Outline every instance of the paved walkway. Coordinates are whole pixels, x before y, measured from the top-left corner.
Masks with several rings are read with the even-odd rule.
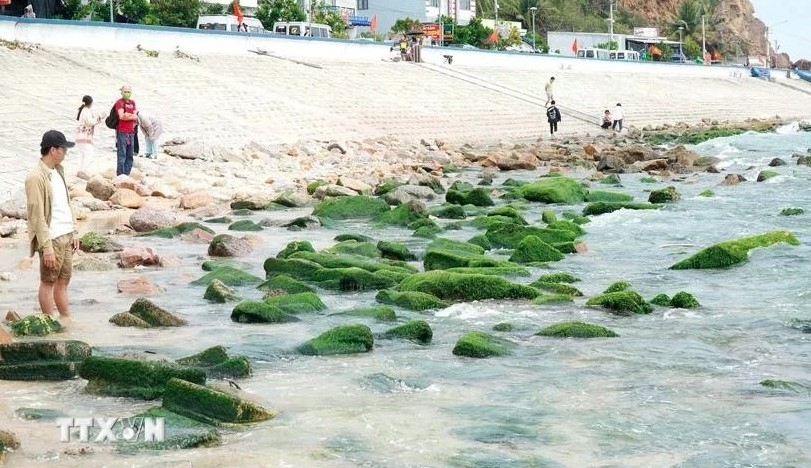
[[[42,132],[52,127],[73,135],[75,114],[83,94],[93,95],[98,112],[107,113],[122,84],[132,84],[139,108],[161,115],[168,135],[193,138],[211,143],[240,146],[254,140],[262,143],[373,138],[393,134],[403,138],[437,138],[449,141],[490,142],[502,139],[534,139],[546,132],[542,95],[548,73],[557,76],[556,97],[563,104],[594,116],[595,123],[605,107],[622,101],[629,125],[696,122],[704,118],[741,120],[751,117],[803,117],[811,115],[811,95],[801,90],[749,78],[716,79],[619,74],[586,74],[565,70],[536,71],[396,63],[343,63],[338,60],[309,66],[267,56],[203,56],[199,62],[165,53],[154,59],[142,53],[43,48],[30,52],[0,48],[0,69],[15,71],[0,87],[0,201],[21,190],[25,173],[36,162],[38,142]],[[97,153],[113,160],[113,132],[102,125],[98,130]],[[596,126],[571,118],[564,113],[561,133],[583,133],[596,130]]]

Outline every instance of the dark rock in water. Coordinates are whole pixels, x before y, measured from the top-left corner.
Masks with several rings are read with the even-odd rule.
[[[395,378],[383,373],[373,373],[365,376],[361,382],[362,386],[381,393],[393,393],[414,390],[422,390],[428,387],[428,383]]]
[[[669,203],[675,202],[680,200],[680,194],[674,186],[665,187],[667,188],[652,191],[649,197],[649,202],[654,204]]]
[[[253,250],[253,246],[247,239],[239,238],[226,234],[221,234],[214,237],[208,247],[208,254],[217,257],[239,257],[249,255]]]
[[[79,370],[79,376],[89,381],[86,390],[90,393],[111,396],[121,396],[148,400],[161,397],[164,393],[167,382],[173,378],[183,379],[199,384],[205,384],[206,373],[201,369],[179,365],[172,363],[156,361],[145,361],[95,356],[85,359],[81,364]]]
[[[244,356],[239,356],[229,357],[223,346],[216,346],[207,349],[197,354],[176,360],[178,364],[202,368],[209,377],[218,378],[239,378],[248,377],[253,373],[248,358]]]
[[[135,454],[142,451],[175,450],[202,447],[213,447],[221,445],[222,438],[218,430],[210,424],[188,418],[162,408],[153,408],[145,412],[134,416],[134,420],[141,418],[163,418],[165,430],[165,439],[160,442],[156,441],[132,443],[121,443],[116,446],[117,452],[127,454]]]
[[[222,266],[217,268],[191,283],[197,286],[208,286],[212,281],[217,280],[230,287],[241,286],[252,284],[258,284],[262,282],[262,279],[258,277],[245,272],[237,268],[226,266]]]
[[[745,182],[746,180],[744,176],[739,174],[728,174],[725,178],[721,185],[736,185],[742,182]]]
[[[236,301],[240,299],[236,291],[226,285],[221,281],[217,279],[213,279],[209,284],[204,294],[203,298],[211,302],[218,303],[224,303],[232,301]]]
[[[322,224],[319,218],[312,216],[305,216],[303,217],[296,218],[289,222],[282,224],[282,227],[286,227],[287,229],[292,231],[316,229],[320,228]]]
[[[213,218],[211,218],[204,221],[208,223],[221,224],[230,224],[234,221],[233,220],[232,218],[225,216]]]
[[[287,313],[278,307],[259,301],[246,301],[241,302],[234,307],[230,317],[232,321],[240,323],[286,323],[300,321],[298,317]]]
[[[44,408],[38,408],[22,407],[15,410],[15,416],[24,420],[33,420],[48,421],[55,420],[58,418],[66,416],[65,413],[60,410]]]
[[[760,172],[759,173],[756,180],[758,182],[763,182],[771,178],[779,175],[777,172],[769,170],[765,170]]]
[[[251,423],[267,420],[275,417],[273,413],[257,404],[248,401],[236,396],[181,379],[173,378],[167,382],[165,391],[163,395],[163,408],[186,417],[211,424],[228,423]]]
[[[131,306],[129,313],[141,319],[151,325],[156,327],[165,326],[177,326],[188,325],[187,321],[176,316],[146,299],[141,298],[136,300]]]
[[[142,319],[128,312],[122,312],[116,314],[109,319],[109,322],[121,327],[130,327],[147,328],[151,328],[151,325]]]
[[[237,200],[230,203],[230,208],[235,211],[240,210],[247,210],[256,211],[265,210],[271,202],[270,200],[256,199],[247,199],[243,200]]]
[[[707,173],[712,173],[716,174],[721,172],[720,171],[716,166],[712,165],[710,166],[708,166],[706,170]]]
[[[772,167],[783,166],[787,165],[786,161],[780,158],[773,158],[768,165],[768,166]]]
[[[263,227],[250,220],[240,220],[235,222],[228,226],[228,230],[235,231],[243,231],[241,232],[250,231],[262,231]]]
[[[75,377],[77,364],[91,355],[91,349],[89,345],[80,341],[39,341],[17,342],[0,345],[0,380],[67,380]]]
[[[800,165],[811,166],[811,154],[805,155],[796,154],[793,156],[797,157],[797,165]]]

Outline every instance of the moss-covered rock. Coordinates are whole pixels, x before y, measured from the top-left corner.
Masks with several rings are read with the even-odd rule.
[[[532,287],[540,290],[574,297],[575,296],[580,297],[584,294],[578,289],[568,284],[543,281],[539,279],[529,285]]]
[[[565,177],[551,177],[544,178],[516,188],[513,193],[519,197],[534,202],[568,204],[573,204],[583,202],[586,194],[581,184],[573,179]]]
[[[657,204],[672,203],[680,200],[681,196],[674,186],[669,186],[662,189],[657,190],[653,190],[650,194],[648,200],[650,203]]]
[[[517,266],[509,262],[464,250],[448,250],[437,247],[433,247],[429,246],[423,258],[423,263],[425,271],[438,270],[442,270],[450,268],[461,267],[475,268],[480,267],[506,267]]]
[[[155,407],[134,416],[135,421],[141,418],[160,418],[164,420],[165,433],[163,441],[130,442],[117,444],[116,452],[127,455],[134,455],[143,451],[154,452],[158,451],[186,449],[204,447],[215,447],[222,444],[222,438],[218,430],[210,424],[194,420],[159,407]]]
[[[582,225],[590,223],[592,221],[589,218],[573,212],[568,211],[561,214],[565,219],[569,220],[578,225]]]
[[[715,244],[700,251],[690,257],[671,266],[670,269],[678,270],[685,269],[698,269],[725,268],[748,261],[748,252],[754,248],[767,247],[779,243],[784,243],[794,246],[801,244],[796,237],[788,231],[774,231],[763,234]]]
[[[781,210],[780,215],[783,216],[794,216],[804,214],[804,210],[801,208],[786,208]]]
[[[467,333],[458,340],[452,351],[454,355],[476,358],[486,358],[496,356],[504,356],[512,354],[512,349],[516,347],[515,343],[491,335],[476,331],[472,331]]]
[[[449,268],[444,271],[455,273],[491,275],[502,276],[517,276],[526,277],[531,275],[528,269],[518,265],[504,265],[506,266],[488,267],[459,267]]]
[[[438,218],[449,219],[465,219],[467,216],[462,206],[455,204],[448,204],[434,207],[429,210],[429,214]]]
[[[265,199],[244,199],[242,200],[235,200],[230,203],[230,208],[235,211],[240,210],[260,211],[268,208],[270,204],[270,201]]]
[[[151,328],[153,326],[142,319],[128,312],[121,312],[113,315],[109,320],[109,322],[117,326],[122,327]]]
[[[502,322],[493,326],[492,328],[494,331],[503,332],[509,332],[513,331],[514,327],[513,325],[507,322]]]
[[[506,216],[494,215],[483,215],[475,218],[469,222],[470,226],[471,226],[477,229],[488,229],[494,225],[505,224],[517,224],[514,219]]]
[[[94,253],[100,253],[115,252],[123,250],[122,246],[109,238],[105,237],[93,232],[89,232],[80,237],[80,248],[83,252]]]
[[[302,251],[307,252],[315,252],[315,250],[309,241],[292,241],[287,244],[285,248],[276,255],[276,258],[283,259],[287,258],[294,253]]]
[[[748,130],[741,128],[713,128],[695,133],[688,133],[678,137],[677,142],[685,144],[697,144],[714,139],[719,138],[739,135],[746,132]]]
[[[314,209],[312,214],[322,219],[330,219],[334,220],[368,218],[373,218],[390,210],[389,205],[383,200],[379,198],[366,196],[348,196],[344,197],[337,197],[325,200],[317,204]]]
[[[235,287],[261,283],[263,279],[233,267],[225,266],[214,270],[194,281],[190,284],[197,286],[207,286],[215,279],[228,286]]]
[[[472,244],[478,246],[482,248],[486,251],[486,250],[490,250],[493,248],[492,244],[488,238],[484,235],[480,235],[472,236],[466,243]]]
[[[516,247],[514,252],[509,259],[509,261],[517,263],[548,262],[554,262],[562,260],[564,256],[562,253],[536,236],[530,235],[520,241]]]
[[[378,249],[375,243],[369,242],[359,242],[352,240],[348,240],[336,244],[329,248],[324,250],[323,253],[332,254],[347,254],[361,256],[371,258],[381,258],[381,253]]]
[[[206,223],[221,224],[231,224],[233,221],[233,219],[227,216],[220,216],[222,217],[218,217],[207,219],[205,221]]]
[[[599,183],[605,185],[621,186],[621,180],[618,174],[610,174],[600,179]]]
[[[312,292],[303,292],[299,293],[268,297],[263,301],[267,304],[276,307],[289,314],[307,313],[311,313],[327,309],[327,307],[321,300],[318,295]]]
[[[389,260],[406,261],[412,261],[417,259],[416,255],[410,251],[406,245],[398,242],[386,241],[380,240],[376,246],[382,257]]]
[[[434,238],[443,231],[441,227],[437,226],[421,226],[412,232],[412,237],[430,239]]]
[[[168,410],[186,417],[211,424],[216,424],[220,422],[241,424],[263,421],[274,417],[273,413],[257,404],[245,400],[236,396],[213,389],[188,381],[174,378],[168,381],[165,387],[162,407]]]
[[[594,338],[615,337],[619,336],[613,331],[607,328],[594,324],[577,321],[571,321],[554,324],[541,330],[537,335],[542,336],[573,338]]]
[[[392,209],[382,213],[374,217],[375,222],[397,226],[407,227],[412,223],[427,218],[427,214],[412,203],[407,203],[398,206]]]
[[[395,305],[413,311],[422,311],[434,309],[442,309],[449,305],[435,296],[427,293],[412,291],[400,292],[386,289],[378,292],[376,296],[376,301],[384,304]]]
[[[714,196],[714,192],[712,190],[708,189],[706,189],[698,194],[698,196],[703,197],[712,197]]]
[[[223,346],[214,346],[194,355],[178,359],[176,362],[182,365],[202,368],[206,373],[209,378],[242,378],[249,377],[252,373],[250,362],[246,356],[238,356],[230,357]]]
[[[505,217],[511,219],[514,223],[522,225],[527,225],[529,224],[525,219],[518,209],[513,206],[508,205],[492,209],[487,214],[487,216],[492,217],[492,216]]]
[[[670,297],[666,294],[662,293],[655,296],[650,302],[651,304],[665,307],[669,307],[671,303],[671,301]]]
[[[554,294],[542,294],[538,296],[531,301],[533,305],[541,305],[550,303],[563,302],[573,302],[574,295],[570,294],[556,293]],[[559,284],[557,283],[547,283],[550,284]]]
[[[585,200],[588,202],[629,202],[633,200],[633,196],[623,193],[618,192],[602,191],[589,191],[586,195]]]
[[[405,184],[405,183],[394,179],[391,179],[380,182],[375,188],[373,193],[377,196],[382,196]]]
[[[395,311],[391,307],[385,306],[373,306],[371,307],[366,307],[354,308],[339,312],[332,315],[340,315],[360,317],[368,318],[372,318],[378,321],[386,322],[391,321],[395,321],[397,318]]]
[[[270,278],[256,287],[263,291],[283,291],[289,294],[293,294],[307,292],[315,292],[315,289],[306,283],[286,275],[278,275]]]
[[[575,236],[579,237],[585,234],[585,230],[577,224],[571,221],[567,220],[561,220],[552,222],[547,225],[549,229],[556,230],[561,230],[568,231],[572,232]]]
[[[811,386],[804,385],[796,382],[782,380],[768,379],[760,382],[760,385],[764,387],[779,390],[784,390],[789,391],[795,393],[811,393]]]
[[[671,298],[670,307],[687,309],[700,307],[700,304],[695,297],[691,294],[687,292],[683,291],[679,291]]]
[[[374,242],[374,238],[362,234],[356,233],[344,233],[335,236],[334,240],[338,242],[342,242],[350,240],[353,240],[357,242]]]
[[[648,210],[661,208],[662,206],[648,203],[616,202],[596,202],[588,204],[583,211],[583,216],[597,215],[609,213],[623,209],[634,210]]]
[[[537,289],[524,285],[512,283],[502,278],[495,276],[468,274],[452,273],[440,270],[414,274],[400,283],[397,289],[402,292],[413,291],[428,293],[444,300],[453,300],[468,301],[488,299],[532,299],[540,294]]]
[[[569,273],[565,272],[556,272],[543,275],[538,278],[538,281],[542,282],[551,283],[574,283],[580,281],[580,279],[573,275]]]
[[[243,232],[262,231],[263,227],[256,223],[250,220],[240,220],[235,222],[228,226],[228,230],[235,231]]]
[[[48,314],[36,314],[24,317],[9,324],[13,335],[16,337],[33,336],[46,336],[52,333],[64,330],[61,324]]]
[[[141,319],[155,327],[173,327],[187,325],[187,321],[176,316],[147,299],[139,298],[130,306],[129,313]]]
[[[616,292],[630,290],[632,285],[626,281],[621,280],[613,283],[602,293],[606,294]]]
[[[322,268],[322,266],[312,261],[301,258],[295,258],[279,259],[270,257],[264,261],[263,266],[267,277],[271,278],[278,275],[284,275],[299,280],[309,281],[312,277],[314,273]]]
[[[415,267],[405,262],[400,262],[383,259],[373,259],[356,255],[342,254],[332,254],[301,252],[289,256],[288,260],[297,259],[303,259],[308,260],[317,264],[324,268],[358,268],[373,272],[381,270],[389,270],[395,272],[406,274],[410,274],[418,271]]]
[[[229,287],[219,280],[213,279],[207,287],[203,297],[207,301],[215,303],[225,303],[233,301],[238,301],[240,298],[234,289]]]
[[[351,354],[368,352],[372,350],[374,341],[371,331],[367,326],[360,324],[350,324],[336,327],[301,345],[297,349],[298,352],[305,355],[324,355]]]
[[[361,291],[383,289],[392,287],[408,274],[401,274],[402,276],[393,277],[382,273],[386,270],[379,270],[375,272],[368,271],[357,267],[351,267],[347,268],[323,268],[314,273],[311,280],[323,288],[344,291]]]
[[[161,361],[141,361],[117,358],[92,356],[85,359],[80,365],[79,376],[89,381],[86,387],[86,392],[109,396],[120,396],[150,400],[163,396],[167,382],[173,378],[177,378],[199,384],[204,384],[206,376],[204,370]]]
[[[0,344],[0,380],[15,380],[32,381],[39,380],[48,381],[72,379],[76,376],[77,364],[91,355],[90,345],[80,341],[68,340],[66,341],[29,341]]]
[[[157,230],[139,234],[136,236],[155,237],[170,239],[181,236],[197,229],[204,231],[210,234],[214,234],[214,231],[210,228],[202,224],[195,222],[184,222],[173,227],[160,229]]]
[[[383,333],[382,337],[390,339],[393,338],[398,338],[405,339],[422,344],[427,344],[431,342],[433,335],[432,329],[428,323],[422,320],[413,320],[407,323],[390,329]]]
[[[480,187],[466,192],[457,191],[452,189],[447,191],[445,199],[449,204],[464,205],[471,205],[479,207],[493,206],[495,204],[490,197],[488,190]]]
[[[319,180],[312,181],[307,184],[306,189],[306,190],[309,195],[313,195],[316,189],[321,186],[325,185],[329,185],[329,182],[325,180]]]
[[[492,226],[488,229],[485,235],[489,239],[493,246],[513,249],[516,248],[521,241],[528,236],[535,236],[547,244],[552,245],[559,243],[574,241],[577,237],[573,232],[565,230],[558,230],[528,226],[522,226],[511,223],[500,223]]]
[[[625,291],[614,292],[600,295],[590,298],[586,303],[587,306],[598,306],[606,308],[619,315],[643,314],[647,314],[651,312],[652,308],[636,291],[624,290]]]
[[[233,309],[230,317],[232,321],[240,323],[286,323],[299,321],[299,318],[286,312],[275,306],[259,301],[253,301],[248,300],[238,303]]]

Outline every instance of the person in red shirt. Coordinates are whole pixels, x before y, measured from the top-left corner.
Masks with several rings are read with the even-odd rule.
[[[135,139],[135,130],[137,118],[137,110],[135,102],[131,98],[132,91],[130,86],[124,86],[120,89],[122,98],[115,103],[115,108],[118,114],[119,120],[116,130],[117,162],[116,175],[129,175],[132,169]]]

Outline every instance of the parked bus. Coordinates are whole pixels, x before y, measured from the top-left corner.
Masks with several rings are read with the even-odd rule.
[[[580,58],[598,59],[607,60],[609,59],[609,51],[605,49],[589,48],[585,49],[579,49],[577,52],[577,57]]]
[[[324,38],[328,38],[332,37],[330,26],[324,24],[305,22],[275,22],[273,30],[274,34],[293,36],[307,37]]]
[[[624,50],[620,51],[609,51],[609,60],[632,61],[640,61],[640,56],[639,52],[634,51],[630,50]]]
[[[240,31],[236,16],[232,15],[204,15],[198,17],[197,29],[236,32]],[[266,32],[262,24],[258,19],[251,17],[243,17],[243,24],[247,26],[249,33],[264,33]]]

